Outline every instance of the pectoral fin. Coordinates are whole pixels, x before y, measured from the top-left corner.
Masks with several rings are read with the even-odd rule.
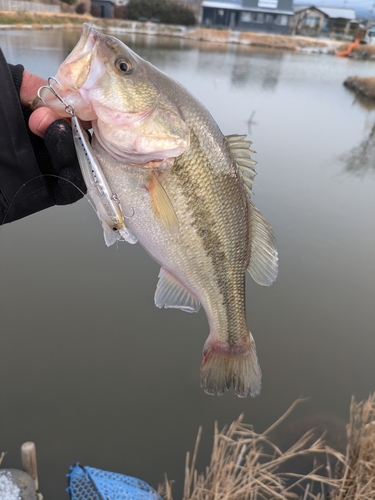
[[[200,303],[196,297],[190,292],[169,272],[162,267],[159,274],[159,279],[154,298],[156,307],[175,308],[180,309],[186,312],[194,313],[198,311],[200,307]]]
[[[151,172],[149,182],[146,187],[150,195],[152,207],[153,212],[158,219],[161,220],[169,232],[174,233],[178,231],[178,219],[172,204],[165,190],[160,182],[154,172]]]

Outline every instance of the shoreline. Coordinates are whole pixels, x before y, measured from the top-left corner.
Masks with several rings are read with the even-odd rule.
[[[334,54],[342,42],[336,40],[288,35],[280,35],[267,33],[247,32],[197,27],[192,28],[176,25],[171,25],[116,19],[107,19],[95,18],[89,15],[44,13],[40,12],[2,11],[0,15],[0,30],[25,30],[76,29],[80,29],[83,22],[88,22],[98,29],[104,29],[113,33],[130,33],[160,36],[171,36],[194,41],[201,41],[222,44],[232,44],[247,47],[257,47],[298,52],[326,54]]]
[[[120,34],[140,34],[150,36],[166,36],[178,38],[193,42],[203,42],[216,45],[233,45],[250,49],[255,48],[311,54],[334,55],[338,52],[346,50],[351,43],[328,39],[323,39],[293,35],[279,35],[266,33],[246,32],[197,27],[189,28],[184,26],[116,19],[103,19],[85,15],[62,13],[8,11],[0,11],[0,31],[19,30],[51,30],[60,29],[69,30],[81,29],[82,23],[86,22],[101,30],[105,30],[113,35]],[[349,78],[343,83],[350,90],[371,100],[375,100],[375,77],[366,78],[354,76]],[[375,60],[375,46],[359,43],[347,57],[365,60]]]

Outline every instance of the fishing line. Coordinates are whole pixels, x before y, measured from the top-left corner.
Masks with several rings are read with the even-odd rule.
[[[74,187],[85,197],[96,213],[96,209],[94,205],[88,195],[81,190],[75,183],[61,176],[54,174],[41,174],[34,177],[23,184],[17,191],[13,197],[12,200],[5,213],[4,218],[0,226],[0,231],[1,231],[6,222],[6,219],[14,203],[16,198],[22,189],[29,183],[39,178],[44,177],[53,177],[65,181],[69,183]]]
[[[58,85],[61,85],[55,77],[48,77],[48,85],[40,87],[37,94],[37,98],[45,104],[42,95],[42,90],[49,90],[65,107],[65,112],[71,116],[74,126],[72,130],[78,130],[78,137],[82,145],[83,150],[86,150],[85,145],[81,137],[80,128],[78,118],[76,117],[74,107],[71,105],[66,103],[64,100],[52,86],[52,82],[54,82]],[[17,190],[6,211],[2,222],[0,226],[0,231],[1,231],[5,223],[10,210],[14,203],[16,198],[22,189],[30,182],[42,177],[53,177],[67,181],[69,183],[77,189],[85,197],[86,197],[90,204],[102,222],[102,219],[99,210],[91,199],[90,194],[85,194],[78,186],[68,179],[55,174],[43,174],[34,177],[25,183]],[[121,216],[127,219],[132,218],[135,213],[133,206],[132,208],[132,216],[126,216],[122,211],[119,198],[116,193],[113,194],[109,192],[110,200],[114,200],[121,212]],[[103,189],[103,186],[96,186],[97,190]],[[94,176],[95,183],[99,182],[96,177]],[[129,239],[121,235],[126,241],[130,241]],[[81,170],[84,178],[85,176],[81,166]],[[124,227],[124,231],[126,230],[129,235],[129,231]],[[93,175],[95,172],[91,168]],[[85,184],[88,186],[87,179]],[[85,151],[86,157],[88,153]],[[77,154],[79,159],[78,149]],[[133,244],[136,241],[131,241]]]
[[[1,232],[6,222],[6,219],[14,203],[16,198],[22,189],[29,183],[39,178],[44,177],[53,177],[67,182],[77,189],[89,203],[97,215],[97,211],[95,206],[88,195],[81,190],[77,185],[68,179],[58,175],[54,174],[41,174],[34,177],[26,182],[18,189],[13,197],[11,202],[8,207],[6,211],[2,222],[0,226],[0,232]],[[128,216],[124,214],[123,215],[125,219],[129,219],[135,216],[135,212],[132,206],[132,215]]]

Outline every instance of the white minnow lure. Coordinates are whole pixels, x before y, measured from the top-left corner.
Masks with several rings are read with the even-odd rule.
[[[102,223],[105,241],[108,247],[121,238],[132,244],[137,243],[137,236],[125,226],[124,218],[118,198],[116,194],[112,193],[101,168],[96,158],[86,133],[75,114],[73,110],[68,109],[67,112],[71,114],[72,120],[73,137],[78,159],[83,177],[86,185],[88,193],[96,209],[98,216]]]
[[[38,98],[43,101],[41,94],[42,89],[47,89],[53,93],[56,98],[60,100],[65,107],[65,111],[71,116],[72,123],[73,139],[81,171],[83,177],[87,188],[87,193],[91,199],[99,219],[102,224],[105,241],[108,247],[119,240],[124,240],[134,245],[138,240],[137,236],[125,226],[124,217],[118,197],[116,193],[112,193],[101,167],[95,156],[87,135],[74,111],[74,107],[66,103],[51,85],[51,81],[56,81],[52,76],[48,80],[48,85],[41,87],[38,92]]]

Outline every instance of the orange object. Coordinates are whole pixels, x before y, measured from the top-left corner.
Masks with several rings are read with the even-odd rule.
[[[338,52],[334,55],[341,57],[344,57],[350,54],[355,47],[360,43],[360,39],[358,37],[355,41],[350,44],[346,50]]]

